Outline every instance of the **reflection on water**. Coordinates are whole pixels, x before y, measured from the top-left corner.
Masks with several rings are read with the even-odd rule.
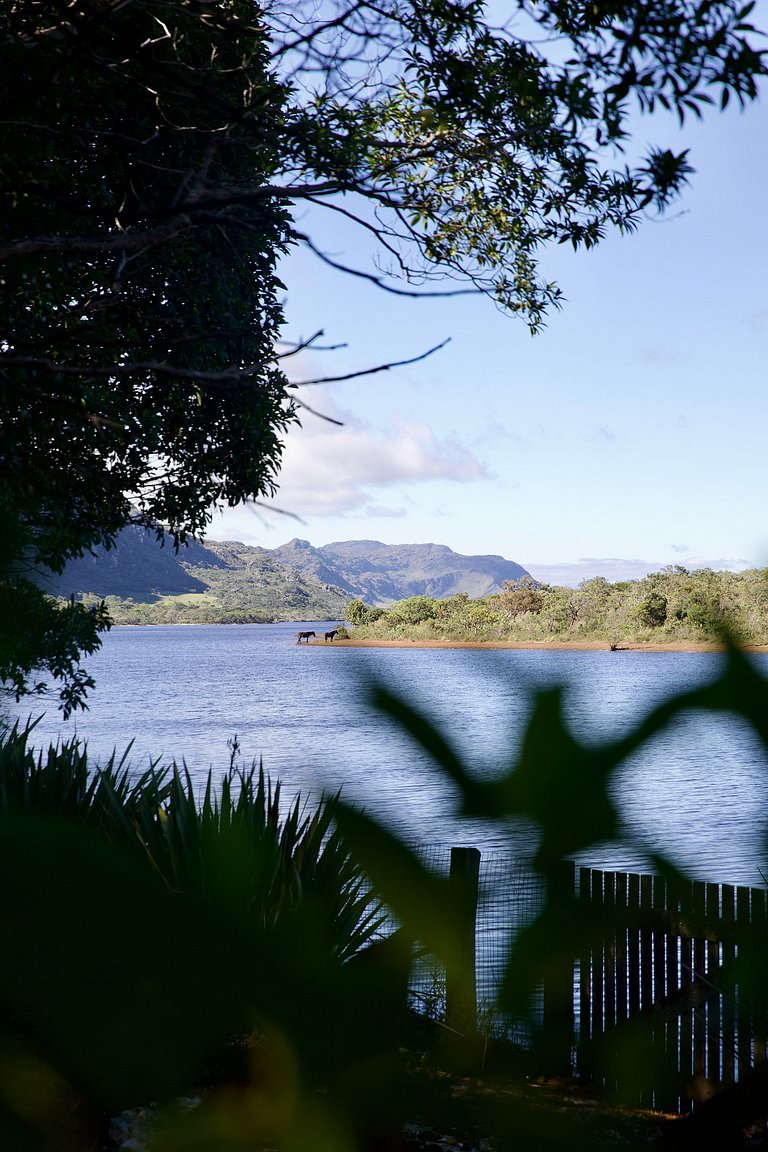
[[[455,746],[477,773],[497,773],[508,764],[522,732],[532,685],[567,684],[567,715],[576,736],[593,743],[624,732],[658,701],[713,678],[720,658],[715,654],[335,648],[331,645],[296,646],[294,625],[118,628],[106,635],[103,649],[87,664],[98,682],[89,710],[65,724],[50,704],[38,729],[37,744],[77,732],[97,758],[133,743],[131,762],[139,769],[152,757],[184,759],[197,781],[212,767],[217,774],[228,765],[227,741],[237,733],[245,763],[261,757],[270,775],[282,779],[286,793],[336,791],[364,804],[410,838],[434,844],[474,843],[483,849],[531,850],[536,830],[519,822],[506,830],[456,820],[454,791],[419,748],[366,705],[367,677],[376,676],[441,721]],[[758,741],[744,724],[732,718],[691,713],[625,763],[614,782],[626,828],[650,850],[662,848],[696,878],[763,885],[768,773]],[[595,848],[587,861],[595,866],[643,868],[647,861],[636,844]]]

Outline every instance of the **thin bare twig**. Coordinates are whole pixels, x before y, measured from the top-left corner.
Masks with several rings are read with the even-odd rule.
[[[400,361],[386,363],[367,369],[359,370],[344,374],[289,383],[289,387],[296,388],[312,385],[344,381],[393,369],[399,367],[413,364],[423,360],[445,347],[450,341],[450,336],[443,341],[420,355]]]
[[[323,262],[334,269],[359,278],[366,280],[382,290],[395,295],[416,298],[439,297],[448,297],[480,293],[481,289],[474,287],[442,290],[408,289],[399,287],[389,283],[384,276],[377,276],[338,262],[320,250],[312,241],[308,235],[296,232],[295,235]]]

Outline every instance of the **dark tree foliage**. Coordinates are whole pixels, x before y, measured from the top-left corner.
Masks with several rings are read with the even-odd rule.
[[[397,293],[422,296],[434,280],[454,277],[465,290],[485,292],[505,309],[522,314],[534,331],[561,294],[538,274],[538,249],[551,242],[591,247],[611,228],[634,230],[644,209],[662,209],[678,194],[691,170],[686,155],[656,145],[636,164],[621,163],[631,115],[660,108],[674,111],[681,120],[713,102],[750,101],[765,67],[762,52],[752,45],[751,5],[724,0],[599,0],[585,4],[564,0],[513,0],[491,6],[480,0],[319,0],[318,5],[292,0],[268,6],[265,17],[272,30],[275,62],[293,86],[286,124],[285,181],[294,197],[325,205],[361,224],[379,247],[379,271],[345,268]],[[341,264],[321,252],[312,235],[301,237],[334,267]],[[504,22],[494,27],[491,13]]]
[[[333,265],[403,296],[481,291],[537,329],[561,292],[538,272],[539,251],[551,242],[591,247],[611,228],[631,231],[647,208],[662,209],[677,195],[691,170],[686,155],[655,147],[635,165],[622,162],[630,114],[662,106],[683,117],[714,101],[751,100],[765,68],[745,6],[730,0],[599,0],[587,5],[519,0],[498,6],[506,21],[495,27],[481,0],[289,0],[258,5],[242,0],[0,0],[0,519],[29,533],[23,563],[57,569],[98,542],[108,544],[130,519],[169,533],[175,544],[206,526],[214,503],[232,504],[273,494],[283,435],[302,403],[281,374],[275,348],[282,325],[275,262],[292,242],[303,242]],[[360,229],[377,252],[370,267],[355,267],[323,252],[320,238],[290,216],[302,221],[322,206]],[[16,588],[19,564],[0,571],[6,586]]]
[[[279,434],[291,417],[273,350],[281,319],[274,266],[287,238],[287,215],[268,192],[234,211],[226,193],[236,183],[263,184],[276,170],[282,89],[268,74],[264,30],[247,21],[256,14],[250,4],[94,3],[27,3],[2,6],[0,237],[2,333],[0,379],[3,392],[3,485],[26,522],[35,527],[35,559],[58,570],[65,559],[98,540],[111,538],[137,508],[141,520],[166,524],[177,538],[204,527],[210,504],[270,492],[280,453]]]
[[[283,88],[269,73],[265,31],[251,3],[86,2],[82,3],[3,3],[0,7],[0,260],[0,405],[0,530],[15,538],[21,528],[28,546],[0,569],[6,620],[26,623],[0,651],[0,674],[19,695],[29,687],[27,672],[37,664],[66,682],[65,707],[82,702],[88,679],[75,669],[77,652],[95,648],[105,613],[75,607],[58,617],[55,605],[28,580],[40,564],[60,572],[66,561],[97,543],[111,544],[120,528],[131,520],[169,531],[176,544],[208,523],[210,505],[273,494],[283,432],[295,415],[273,353],[281,321],[275,265],[288,240],[286,208],[265,187],[277,170]],[[245,184],[262,192],[233,205],[230,189]]]

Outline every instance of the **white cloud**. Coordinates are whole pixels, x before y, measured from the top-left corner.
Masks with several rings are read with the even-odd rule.
[[[374,498],[377,490],[434,481],[472,482],[488,477],[485,466],[470,450],[454,438],[438,436],[429,424],[395,418],[386,426],[377,428],[346,412],[339,411],[327,398],[316,406],[326,415],[343,421],[342,427],[305,413],[301,427],[292,429],[287,436],[275,505],[303,516],[323,517],[363,512],[367,515],[404,515],[404,509],[390,507]]]

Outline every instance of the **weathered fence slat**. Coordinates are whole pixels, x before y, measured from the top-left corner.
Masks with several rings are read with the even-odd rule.
[[[751,1067],[752,1059],[752,1038],[751,1034],[752,1012],[752,1005],[746,996],[740,994],[737,999],[738,1059],[738,1066],[739,1074],[746,1071]],[[750,889],[738,886],[736,896],[737,939],[749,931],[750,919]]]
[[[705,1078],[706,1068],[706,1039],[705,1012],[693,1010],[693,1079],[692,1090],[698,1097],[699,1087]],[[693,960],[692,981],[700,987],[705,976],[706,966],[706,942],[697,932],[693,944]],[[701,882],[694,882],[692,886],[692,909],[694,923],[700,932],[705,919],[706,907],[706,886]]]
[[[451,851],[449,880],[454,907],[460,910],[461,936],[456,965],[450,964],[446,970],[446,1022],[456,1032],[464,1036],[474,1034],[477,1026],[476,930],[476,918],[478,901],[480,853],[475,847],[453,847]]]
[[[673,1014],[666,1024],[665,1037],[665,1053],[664,1064],[667,1071],[667,1083],[674,1082],[679,1078],[681,1043],[681,1023],[679,1014]],[[670,997],[680,988],[680,940],[678,934],[670,930],[665,937],[666,973],[665,996]],[[666,895],[666,909],[673,922],[678,920],[679,901],[676,894],[668,889]],[[673,1111],[679,1107],[681,1094],[678,1087],[673,1093],[672,1098],[659,1101],[663,1108]]]
[[[724,1083],[733,1083],[736,1073],[736,1026],[735,1005],[732,997],[724,997],[721,1015],[722,1043],[721,1076]],[[726,971],[733,965],[736,955],[736,948],[734,939],[736,915],[736,897],[735,888],[731,885],[722,885],[720,911],[720,920],[724,938],[721,948],[721,967]]]
[[[628,952],[627,927],[617,923],[616,928],[617,949],[616,964],[617,1012],[617,1024],[629,1018],[628,971]],[[618,873],[616,879],[616,902],[617,908],[628,908],[628,877],[626,873]]]
[[[768,996],[764,980],[757,989],[753,1007],[754,1033],[753,1058],[755,1062],[766,1060],[766,1038],[768,1007]],[[751,919],[752,931],[756,933],[765,933],[768,928],[766,921],[768,917],[768,904],[766,891],[752,889],[751,894],[752,915]]]
[[[629,874],[627,895],[628,931],[628,1009],[630,1017],[640,1012],[641,1004],[640,953],[639,945],[640,941],[639,928],[633,926],[633,916],[636,921],[640,907],[640,877],[636,874]]]
[[[543,1030],[540,1047],[541,1058],[547,1062],[550,1072],[569,1073],[572,1068],[572,1057],[575,1027],[574,1002],[574,956],[565,953],[560,961],[551,966],[544,988],[543,1017]],[[575,865],[569,861],[562,861],[548,871],[546,876],[549,907],[558,908],[572,916],[576,897],[575,878]]]
[[[591,1004],[592,1003],[591,978],[593,960],[590,942],[585,938],[580,949],[576,977],[578,981],[579,1019],[579,1048],[577,1052],[577,1063],[580,1068],[584,1068],[586,1076],[590,1074],[591,1064],[590,1044],[592,1035]],[[580,903],[584,908],[582,919],[588,920],[591,897],[591,868],[581,867],[578,874],[578,895]]]
[[[603,1001],[604,985],[603,942],[602,940],[592,943],[592,970],[591,974],[592,994],[591,1017],[593,1035],[602,1034],[605,1028],[604,1005]],[[590,876],[590,885],[591,899],[594,906],[602,913],[603,907],[602,873],[591,869]]]
[[[720,907],[720,885],[710,882],[706,887],[706,918],[707,922],[706,965],[706,978],[710,985],[720,980],[721,956],[720,940],[714,938],[721,922]],[[709,997],[706,1004],[707,1022],[707,1041],[706,1078],[709,1086],[715,1086],[722,1082],[722,1070],[721,1047],[722,1025],[721,998],[718,994]]]
[[[605,872],[603,878],[603,901],[607,920],[615,925],[605,939],[604,952],[605,978],[604,1002],[605,1029],[614,1028],[617,1022],[616,948],[617,939],[616,918],[616,896],[615,885],[616,877],[614,872]]]

